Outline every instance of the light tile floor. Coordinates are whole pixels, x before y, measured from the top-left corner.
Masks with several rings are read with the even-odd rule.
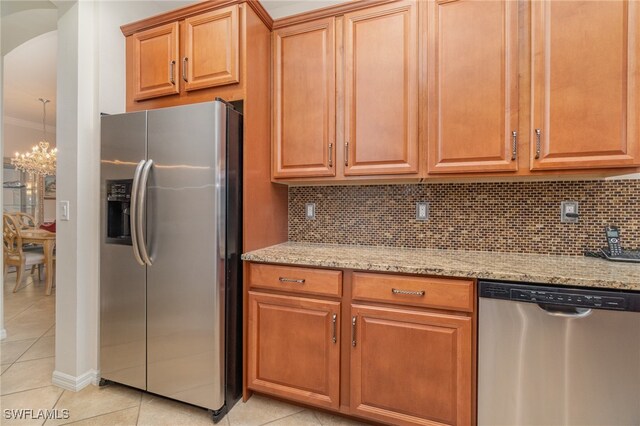
[[[21,426],[34,425],[57,425],[61,424],[90,425],[213,425],[211,418],[205,410],[115,384],[104,387],[89,386],[78,392],[71,392],[52,385],[51,379],[54,368],[55,312],[55,292],[50,296],[44,295],[44,283],[30,278],[17,293],[12,292],[15,282],[15,274],[11,273],[4,285],[4,303],[5,321],[8,337],[0,343],[1,367],[0,374],[0,424],[5,425],[17,424]],[[225,426],[253,426],[266,425],[281,426],[334,425],[355,426],[364,424],[336,416],[255,395],[246,403],[238,402],[231,411],[219,424]],[[68,409],[70,417],[65,420],[7,420],[4,414],[7,409],[59,410]]]

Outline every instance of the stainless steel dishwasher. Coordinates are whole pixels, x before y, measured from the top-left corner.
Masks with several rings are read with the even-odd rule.
[[[479,281],[478,385],[478,425],[576,425],[640,425],[640,293],[500,282]]]

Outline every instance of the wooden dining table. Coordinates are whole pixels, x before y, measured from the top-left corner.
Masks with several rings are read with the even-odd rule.
[[[56,233],[51,232],[41,229],[22,229],[20,232],[24,244],[31,243],[41,245],[43,246],[44,254],[44,258],[46,269],[46,294],[50,295],[52,291],[54,271],[53,269],[54,251],[56,239]]]

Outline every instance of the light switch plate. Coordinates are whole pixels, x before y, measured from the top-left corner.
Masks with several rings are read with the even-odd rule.
[[[305,216],[307,220],[313,220],[315,219],[315,215],[316,207],[315,203],[307,203],[305,206]]]
[[[575,217],[567,216],[572,214],[579,215],[579,205],[577,201],[561,201],[561,223],[579,223],[579,217]]]
[[[60,220],[63,221],[69,221],[70,219],[70,205],[69,201],[60,201],[59,204]]]
[[[424,221],[428,220],[429,216],[429,203],[427,202],[417,202],[416,205],[416,220],[420,221]]]

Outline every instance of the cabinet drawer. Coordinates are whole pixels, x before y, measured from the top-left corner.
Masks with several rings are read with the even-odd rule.
[[[438,308],[469,312],[473,312],[473,281],[425,277],[400,276],[368,273],[354,273],[352,281],[352,292],[354,300],[375,301],[422,307]]]
[[[248,281],[251,288],[263,288],[281,290],[297,293],[323,295],[340,297],[342,294],[342,272],[340,271],[274,265],[250,263]]]

